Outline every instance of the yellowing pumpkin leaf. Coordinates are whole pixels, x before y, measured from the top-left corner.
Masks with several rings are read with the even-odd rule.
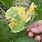
[[[25,29],[26,25],[25,27],[26,23],[27,23],[31,20],[33,20],[30,18],[34,18],[32,16],[35,11],[34,11],[36,6],[32,1],[32,4],[31,4],[29,9],[26,11],[24,10],[26,10],[25,7],[20,6],[22,7],[16,7],[12,6],[11,8],[6,11],[5,15],[6,19],[10,19],[11,17],[11,22],[8,24],[12,32],[16,33],[21,31]]]
[[[27,11],[27,15],[31,14],[32,16],[35,11],[35,7],[36,8],[38,7],[33,3],[35,2],[32,2],[28,10]]]

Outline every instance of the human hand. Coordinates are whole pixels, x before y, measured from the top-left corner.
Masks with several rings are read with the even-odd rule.
[[[42,20],[38,20],[40,21],[36,21],[30,25],[27,29],[27,30],[29,33],[27,34],[31,37],[34,37],[37,42],[42,42]]]

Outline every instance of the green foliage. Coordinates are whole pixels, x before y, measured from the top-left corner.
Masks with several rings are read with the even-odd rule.
[[[36,15],[35,20],[42,20],[42,0],[35,0],[37,1],[33,0],[32,1],[36,3],[34,4],[36,4],[38,9],[36,10],[37,12],[37,17]]]
[[[14,5],[17,6],[24,6],[28,7],[30,2],[30,0],[15,0],[14,4],[15,3]]]
[[[28,37],[27,32],[26,31],[22,31],[22,32],[16,34],[12,33],[9,29],[9,27],[5,22],[1,21],[0,22],[0,42],[34,42],[36,41],[32,38]],[[3,27],[4,27],[4,28],[3,29]]]
[[[27,6],[27,8],[29,4],[29,0],[0,0],[0,2],[6,6],[8,8],[9,8],[14,5],[17,6],[17,5],[22,6]]]
[[[3,21],[0,21],[0,42],[37,42],[33,38],[28,37],[27,33],[26,33],[26,31],[22,31],[23,32],[17,33],[17,34],[12,33],[9,29],[9,26],[5,23]],[[42,0],[31,0],[34,1],[38,8],[38,10],[36,10],[37,11],[37,16],[35,17],[35,21],[38,20],[42,19]],[[0,0],[1,1],[1,0]],[[6,1],[6,0],[5,1]],[[10,4],[9,4],[10,5]],[[10,7],[10,6],[9,6]]]
[[[12,3],[16,0],[0,0],[1,3],[5,5],[5,6],[9,8],[10,7],[14,4]]]
[[[32,38],[28,37],[27,32],[25,31],[23,31],[18,34],[17,35],[15,41],[16,42],[37,42]]]
[[[1,21],[0,22],[0,42],[9,42],[9,37],[11,36],[11,32],[9,31],[9,27],[5,22]]]

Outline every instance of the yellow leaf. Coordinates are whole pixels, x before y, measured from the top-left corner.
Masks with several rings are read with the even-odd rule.
[[[22,20],[24,21],[28,18],[26,14],[25,15],[26,11],[25,13],[25,8],[23,7],[18,7],[17,10],[18,8],[19,15],[20,15]]]
[[[16,21],[11,21],[11,23],[9,23],[9,26],[12,30],[12,26],[13,27],[18,25],[18,22]]]
[[[28,10],[27,9],[27,14],[31,14],[32,16],[32,13],[36,10],[34,9],[38,7],[33,3],[35,2],[32,2]]]

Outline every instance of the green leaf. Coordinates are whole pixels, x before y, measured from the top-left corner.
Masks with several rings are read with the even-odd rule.
[[[31,38],[27,35],[26,31],[23,31],[18,34],[17,32],[16,36],[17,35],[14,40],[14,42],[37,42],[33,39],[35,38]]]
[[[27,32],[25,31],[19,32],[21,33],[15,33],[17,34],[12,33],[9,29],[9,27],[5,22],[1,21],[0,22],[0,42],[37,42],[32,38],[28,37]]]
[[[14,4],[12,3],[16,0],[0,0],[1,3],[2,1],[2,5],[3,4],[7,7],[9,8],[10,7]]]
[[[1,21],[0,21],[0,42],[9,42],[13,40],[10,40],[14,37],[11,36],[13,36],[11,32],[10,30],[9,32],[9,27],[5,22]]]
[[[18,37],[16,41],[17,42],[36,42],[34,39],[26,36],[24,37],[25,36],[21,37]]]
[[[42,20],[42,0],[35,0],[37,1],[33,0],[32,1],[36,3],[34,4],[36,4],[38,9],[36,10],[37,14],[37,17],[36,15],[35,20]]]

